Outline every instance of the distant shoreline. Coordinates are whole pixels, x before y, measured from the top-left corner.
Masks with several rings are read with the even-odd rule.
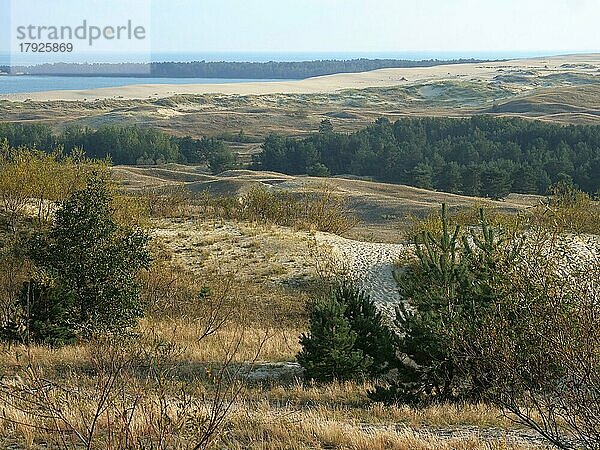
[[[569,72],[572,65],[588,66],[592,64],[593,68],[584,68],[583,71],[595,76],[598,72],[596,68],[600,66],[600,54],[579,54],[562,56],[477,63],[440,65],[428,67],[382,69],[357,73],[344,73],[290,81],[252,82],[215,84],[134,84],[125,86],[78,90],[50,90],[41,92],[0,95],[0,99],[18,102],[27,101],[72,101],[121,100],[153,100],[171,97],[178,95],[202,95],[209,94],[246,96],[250,95],[295,94],[311,94],[332,93],[345,90],[402,86],[410,86],[444,82],[478,81],[489,83],[511,72],[529,72],[534,71],[542,75]]]
[[[0,75],[0,96],[17,94],[67,90],[89,90],[103,88],[118,88],[133,85],[143,84],[147,85],[184,84],[229,84],[255,82],[271,82],[292,81],[294,80],[269,80],[233,79],[213,78],[209,79],[203,78],[172,78],[114,77],[70,76],[40,75],[26,75]]]
[[[358,58],[360,59],[338,60],[280,61],[256,62],[209,61],[134,63],[57,63],[24,66],[16,65],[0,66],[0,72],[12,76],[23,76],[102,77],[163,78],[254,79],[300,79],[344,73],[358,73],[381,69],[427,67],[458,64],[490,62],[490,60],[476,59],[454,59],[448,60],[430,59],[424,60],[376,59]]]

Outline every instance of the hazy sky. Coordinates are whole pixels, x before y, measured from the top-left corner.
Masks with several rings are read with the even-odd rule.
[[[165,50],[202,48],[206,50],[227,51],[422,51],[430,50],[454,51],[475,50],[491,51],[586,50],[600,49],[600,0],[172,0],[164,2],[156,0],[153,10],[155,46]]]
[[[600,0],[147,0],[152,6],[152,47],[155,52],[337,52],[378,52],[442,51],[447,52],[474,51],[587,51],[600,50]],[[51,11],[69,11],[75,15],[88,14],[93,17],[91,5],[102,5],[100,0],[37,0],[39,14],[32,13],[31,21],[62,20]],[[10,0],[0,0],[0,14],[6,16],[9,11]],[[7,40],[7,26],[0,26],[0,39]],[[135,19],[139,1],[131,10],[130,15]],[[122,0],[120,4],[129,5],[130,1]]]

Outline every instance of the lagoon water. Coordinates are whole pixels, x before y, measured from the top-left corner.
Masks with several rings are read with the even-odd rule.
[[[39,92],[58,90],[83,90],[100,88],[124,86],[136,84],[216,84],[269,81],[285,81],[283,80],[239,79],[205,78],[159,78],[137,77],[105,77],[49,76],[36,76],[21,75],[17,76],[0,76],[0,94]]]

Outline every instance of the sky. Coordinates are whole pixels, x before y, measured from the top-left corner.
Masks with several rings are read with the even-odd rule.
[[[119,17],[151,17],[150,37],[152,52],[366,52],[397,53],[420,52],[553,52],[568,53],[600,50],[600,0],[129,0],[120,2]],[[106,6],[110,0],[12,0],[20,5],[19,18],[34,23],[66,23],[85,17],[108,22],[113,9]],[[11,0],[0,0],[0,49],[6,50],[11,33]],[[24,9],[24,3],[33,6]]]
[[[165,51],[184,48],[196,50],[198,46],[211,51],[381,51],[385,52],[408,51],[492,51],[587,50],[600,49],[600,0],[245,0],[171,0],[166,2],[154,1],[153,16],[155,20],[153,35],[157,43]],[[174,28],[165,24],[178,24]]]

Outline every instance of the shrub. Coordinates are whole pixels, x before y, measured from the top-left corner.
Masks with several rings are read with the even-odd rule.
[[[2,236],[0,233],[0,340],[13,340],[19,333],[14,318],[19,314],[18,302],[19,294],[24,283],[30,276],[30,263],[22,250],[22,238],[11,236]]]
[[[590,259],[581,256],[573,257],[573,250],[562,237],[537,228],[529,235],[527,249],[520,264],[508,268],[509,283],[502,285],[502,292],[482,324],[482,331],[476,339],[463,340],[462,345],[466,356],[484,372],[493,375],[493,384],[486,394],[486,400],[500,406],[518,422],[535,430],[559,448],[600,448],[600,316],[597,311],[600,304],[600,263],[597,256]]]
[[[46,223],[50,218],[54,208],[55,202],[63,200],[75,191],[83,187],[86,179],[92,170],[103,172],[108,169],[105,161],[94,161],[86,159],[81,151],[74,151],[71,156],[65,156],[60,148],[48,153],[34,149],[24,148],[11,148],[5,140],[0,145],[0,205],[9,216],[9,223],[14,230],[18,218],[22,218],[28,207],[34,206],[39,224]]]
[[[207,191],[193,193],[183,190],[175,190],[167,195],[146,191],[144,202],[151,217],[188,217],[195,214],[202,217],[254,222],[264,224],[273,224],[311,231],[315,230],[339,234],[346,232],[356,225],[357,220],[350,211],[345,199],[323,185],[317,185],[314,189],[295,192],[271,189],[261,186],[251,188],[239,197],[232,195],[214,195]]]
[[[583,251],[581,242],[564,233],[563,223],[544,221],[531,223],[522,236],[504,233],[497,227],[491,227],[481,211],[480,232],[462,233],[458,225],[451,231],[445,207],[442,211],[442,232],[439,238],[431,232],[423,232],[416,242],[417,259],[397,279],[408,306],[398,309],[397,325],[403,333],[398,340],[398,351],[402,356],[393,365],[399,372],[370,394],[373,399],[389,402],[424,403],[442,401],[484,401],[499,406],[514,420],[536,431],[558,448],[599,448],[600,442],[600,314],[600,264],[597,251]],[[556,208],[571,208],[575,213],[590,200],[578,192],[567,189],[553,201]]]
[[[356,380],[366,377],[374,377],[386,371],[394,351],[393,344],[394,334],[383,324],[382,317],[369,297],[352,285],[343,283],[332,291],[328,297],[317,300],[310,305],[309,318],[309,334],[302,334],[300,341],[303,350],[297,355],[298,362],[304,367],[306,378],[322,382]]]
[[[247,220],[277,224],[285,226],[292,226],[302,229],[315,229],[321,231],[340,234],[352,228],[356,222],[350,213],[343,198],[333,192],[325,186],[318,186],[315,191],[294,194],[283,191],[270,191],[263,188],[255,188],[246,193],[241,200],[240,218]]]
[[[551,188],[551,195],[544,203],[533,210],[534,217],[538,225],[544,225],[547,229],[552,230],[568,232],[600,234],[600,202],[594,200],[591,196],[575,187],[572,183],[561,182]]]
[[[320,163],[316,163],[308,168],[306,173],[310,176],[319,177],[328,177],[330,176],[330,172],[329,170],[324,164]]]

